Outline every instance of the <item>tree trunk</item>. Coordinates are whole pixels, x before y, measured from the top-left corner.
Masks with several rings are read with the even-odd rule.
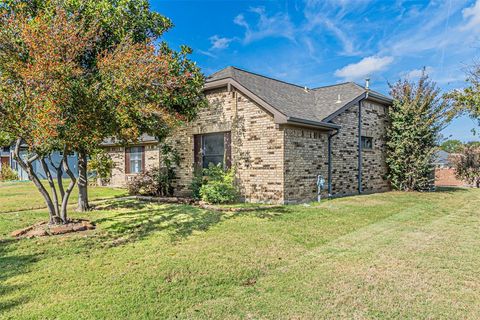
[[[43,156],[40,160],[43,169],[46,175],[48,183],[50,187],[51,191],[51,196],[53,196],[53,202],[56,216],[59,216],[59,205],[58,196],[54,182],[51,174],[47,164],[44,157]]]
[[[65,171],[70,178],[71,180],[69,184],[69,185],[65,191],[65,194],[62,200],[62,204],[60,212],[60,217],[63,223],[68,223],[67,210],[68,200],[74,187],[76,183],[76,179],[74,175],[71,171],[68,164],[68,160],[65,156],[62,160],[63,167]]]
[[[56,211],[52,200],[50,196],[45,188],[40,181],[38,177],[35,173],[31,164],[34,160],[38,159],[38,155],[24,161],[20,156],[20,147],[22,139],[18,138],[16,144],[14,151],[14,158],[20,167],[27,172],[29,178],[34,184],[42,195],[49,211],[50,220],[49,221],[50,224],[54,224],[58,223],[58,217],[55,213]]]
[[[63,199],[65,194],[63,183],[63,171],[62,167],[63,159],[64,157],[65,159],[66,155],[64,152],[63,155],[62,159],[58,165],[58,166],[55,165],[52,160],[51,156],[49,156],[49,160],[52,167],[55,168],[57,177],[57,182],[61,199]]]
[[[84,212],[89,210],[88,195],[88,188],[87,165],[87,154],[83,152],[78,152],[78,170],[79,168],[78,187],[79,192],[78,201],[78,211]]]

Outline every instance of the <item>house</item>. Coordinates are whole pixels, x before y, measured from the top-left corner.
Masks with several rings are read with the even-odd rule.
[[[11,157],[10,146],[1,147],[0,145],[0,169],[4,166],[10,167],[11,165]]]
[[[20,180],[29,180],[27,172],[21,168],[21,167],[14,158],[13,153],[14,145],[8,146],[0,147],[0,157],[1,161],[0,168],[5,165],[9,166],[11,168],[16,171]],[[67,156],[67,160],[69,164],[71,170],[74,175],[78,178],[78,158],[76,153],[72,153]],[[46,174],[42,167],[41,162],[37,160],[32,163],[33,169],[40,179],[46,179]],[[52,152],[51,159],[55,166],[58,166],[64,155],[60,152]],[[50,161],[47,161],[47,165],[49,168],[53,178],[56,178],[56,171],[50,163]],[[20,156],[22,157],[26,156],[26,145],[21,145]],[[69,176],[64,172],[62,176],[63,178],[67,178]]]
[[[185,127],[179,128],[168,140],[177,150],[181,157],[181,162],[176,171],[177,179],[175,186],[176,195],[187,197],[196,166],[206,167],[210,163],[222,163],[227,167],[234,166],[236,173],[236,181],[243,199],[248,202],[291,203],[311,201],[317,199],[317,180],[320,175],[326,182],[321,195],[338,196],[385,191],[391,188],[386,178],[387,168],[385,161],[385,135],[388,124],[387,109],[393,100],[379,93],[351,82],[316,88],[308,88],[281,81],[233,67],[228,67],[208,76],[204,90],[210,106],[200,111],[196,120]],[[112,174],[111,185],[121,186],[137,174],[161,164],[158,142],[151,137],[143,136],[139,143],[126,148],[112,142],[104,146],[116,164]]]

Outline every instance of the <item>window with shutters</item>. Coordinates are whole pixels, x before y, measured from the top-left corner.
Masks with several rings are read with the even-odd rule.
[[[136,146],[138,147],[134,147],[126,148],[125,167],[127,175],[128,174],[136,174],[143,173],[144,171],[145,162],[144,153],[144,147],[142,146]]]
[[[220,133],[213,133],[194,136],[194,140],[195,166],[206,168],[211,164],[216,165],[222,163],[226,169],[231,166],[231,151],[230,132],[222,132]]]

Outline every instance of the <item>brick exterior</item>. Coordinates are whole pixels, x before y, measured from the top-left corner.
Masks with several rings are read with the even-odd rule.
[[[324,131],[302,128],[285,128],[285,202],[290,203],[314,201],[317,196],[317,188],[316,183],[318,175],[322,175],[326,182],[328,173],[328,134]],[[322,196],[327,195],[326,185]]]
[[[316,199],[316,181],[319,174],[327,181],[328,173],[328,131],[275,124],[273,116],[239,91],[228,92],[225,88],[208,91],[206,95],[210,106],[200,111],[197,120],[185,127],[179,129],[167,140],[178,150],[181,160],[180,165],[176,170],[177,178],[175,189],[176,195],[187,197],[190,193],[189,187],[193,177],[194,159],[193,135],[200,134],[231,131],[232,164],[236,169],[236,180],[243,199],[248,202],[289,203],[312,201]],[[334,195],[358,194],[357,178],[358,174],[358,106],[353,106],[336,117],[331,121],[342,126],[338,134],[332,138],[332,186]],[[374,146],[371,150],[363,150],[363,188],[366,193],[389,190],[388,182],[384,178],[386,173],[385,154],[385,131],[388,124],[384,106],[366,101],[362,113],[362,135],[372,137]],[[114,170],[111,184],[116,185],[124,185],[127,178],[124,173],[124,149],[117,147],[107,149],[117,165]],[[159,151],[156,146],[146,152],[146,169],[160,165]],[[322,195],[327,196],[327,184]]]
[[[134,174],[125,174],[125,148],[118,146],[114,146],[112,147],[107,147],[105,148],[107,152],[111,157],[114,162],[115,166],[112,172],[112,176],[110,181],[110,185],[119,187],[121,186],[125,186],[127,181],[128,181],[136,175]],[[159,166],[160,160],[160,152],[158,144],[150,144],[144,144],[145,150],[145,171]]]
[[[207,96],[210,107],[200,111],[197,119],[187,127],[179,130],[169,139],[170,143],[176,147],[180,154],[181,160],[180,166],[177,170],[178,179],[175,188],[178,195],[188,195],[190,192],[189,188],[193,175],[194,156],[193,151],[193,135],[220,132],[231,131],[232,157],[232,164],[236,169],[236,178],[240,192],[245,201],[252,202],[283,202],[283,131],[276,128],[272,115],[266,112],[245,96],[239,92],[227,92],[226,88],[209,92]]]

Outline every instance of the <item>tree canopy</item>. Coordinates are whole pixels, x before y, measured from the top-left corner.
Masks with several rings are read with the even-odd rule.
[[[450,139],[445,141],[440,144],[440,149],[446,152],[451,153],[455,153],[461,151],[463,147],[463,143],[459,140],[454,139]]]
[[[464,89],[458,90],[458,89],[446,94],[446,98],[453,102],[454,108],[451,114],[452,117],[456,116],[460,114],[467,114],[472,118],[477,120],[480,126],[480,63],[478,62],[474,62],[467,72],[467,76],[466,81],[467,85]]]
[[[400,80],[390,86],[390,93],[393,98],[393,104],[389,110],[391,125],[387,132],[387,164],[389,168],[389,177],[393,187],[400,190],[413,191],[430,190],[433,184],[433,171],[432,160],[437,147],[437,142],[441,129],[446,125],[449,106],[441,97],[438,87],[424,73],[416,83],[408,80]]]
[[[187,58],[191,50],[183,46],[179,52],[170,49],[166,43],[157,44],[158,37],[171,26],[170,20],[149,10],[148,2],[141,0],[103,1],[9,1],[0,6],[0,127],[18,142],[15,151],[16,159],[27,172],[44,196],[51,212],[51,222],[66,221],[66,206],[60,210],[33,172],[32,162],[39,159],[46,171],[46,159],[51,152],[58,150],[65,152],[74,151],[84,154],[96,149],[105,138],[115,136],[124,142],[136,141],[143,132],[162,138],[176,126],[195,117],[197,109],[205,103],[202,91],[204,78],[196,64]],[[72,176],[72,182],[64,193],[61,189],[62,202],[67,201],[75,180]],[[26,144],[28,151],[27,159],[20,157],[21,144]],[[55,185],[49,176],[52,198],[56,197]],[[63,160],[63,168],[70,174],[67,162]]]

